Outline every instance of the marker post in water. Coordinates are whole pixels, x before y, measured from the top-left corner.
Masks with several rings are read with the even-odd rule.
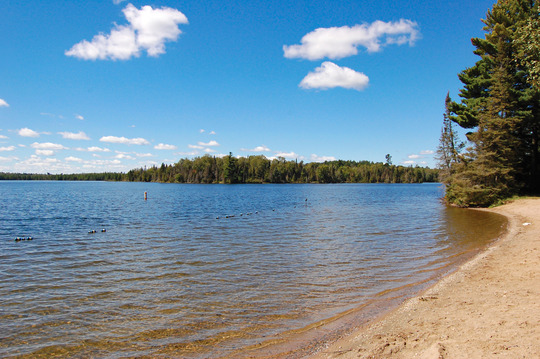
[[[144,195],[144,199],[146,202],[147,198],[147,193],[145,190]]]

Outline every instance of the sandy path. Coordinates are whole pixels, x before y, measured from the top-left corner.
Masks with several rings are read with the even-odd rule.
[[[491,210],[507,216],[510,221],[508,234],[458,270],[418,296],[407,301],[401,306],[382,318],[357,329],[354,333],[330,345],[311,358],[540,358],[540,199],[522,199]]]

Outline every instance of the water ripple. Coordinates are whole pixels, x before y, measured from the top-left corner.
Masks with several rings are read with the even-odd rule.
[[[132,183],[0,182],[0,190],[5,194],[0,214],[0,356],[43,357],[123,357],[130,356],[205,357],[231,353],[239,348],[275,338],[289,330],[298,330],[356,307],[437,276],[498,235],[502,222],[500,218],[481,213],[443,207],[439,201],[441,190],[437,185],[367,185],[199,186]],[[16,236],[33,236],[35,240],[14,242]],[[151,193],[150,200],[142,201],[144,191]]]

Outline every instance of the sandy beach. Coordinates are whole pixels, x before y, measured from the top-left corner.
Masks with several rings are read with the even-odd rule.
[[[357,329],[351,334],[327,345],[310,358],[495,358],[540,358],[540,199],[521,199],[487,211],[499,213],[509,218],[508,232],[490,247],[430,288],[404,303],[393,311]]]

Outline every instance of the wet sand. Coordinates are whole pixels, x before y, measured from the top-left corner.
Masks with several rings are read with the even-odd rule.
[[[509,217],[508,232],[499,240],[457,270],[414,298],[408,300],[395,310],[356,329],[352,333],[332,343],[322,345],[319,351],[309,358],[525,358],[540,358],[540,199],[522,199],[488,210]]]

